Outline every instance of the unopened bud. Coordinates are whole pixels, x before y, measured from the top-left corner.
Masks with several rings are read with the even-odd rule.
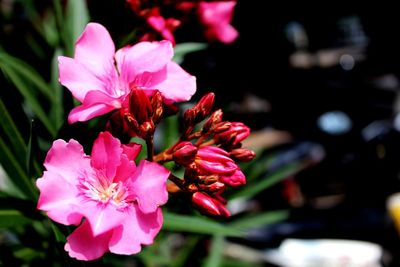
[[[223,113],[221,109],[217,109],[219,110],[214,111],[205,123],[204,123],[203,127],[203,131],[206,132],[210,131],[214,126],[215,125],[221,122],[222,122]]]
[[[191,143],[191,142],[186,141],[178,144],[175,148],[173,154],[173,158],[176,163],[180,165],[186,166],[194,161],[195,158],[197,153],[198,148]]]
[[[232,174],[238,167],[234,161],[230,158],[228,153],[224,150],[220,148],[212,146],[205,146],[200,148],[199,147],[196,157],[195,161],[196,165],[203,173],[208,174],[223,174],[225,175]]]
[[[150,120],[150,116],[152,115],[153,111],[149,98],[144,91],[145,90],[138,89],[134,89],[130,91],[129,100],[129,112],[136,120],[139,124],[141,124],[145,122]]]
[[[139,131],[139,125],[137,121],[131,114],[127,113],[126,112],[123,117],[128,127],[137,134]]]
[[[154,134],[155,130],[155,127],[152,121],[148,121],[143,123],[139,126],[139,134],[142,138],[146,139]]]
[[[198,177],[198,179],[200,183],[208,185],[214,183],[218,181],[218,175],[202,175]]]
[[[214,183],[206,185],[204,184],[199,184],[199,189],[203,191],[210,192],[210,193],[223,190],[225,189],[225,184],[221,182],[214,182]]]
[[[157,124],[160,120],[163,114],[164,109],[163,106],[163,99],[160,92],[158,90],[152,97],[150,103],[151,101],[152,110],[153,108],[152,121],[155,123],[153,124]]]
[[[215,140],[220,143],[229,143],[233,136],[235,137],[233,141],[232,140],[232,145],[235,145],[239,143],[249,136],[250,132],[250,128],[240,122],[232,122],[230,128],[223,132],[221,132],[217,135],[215,136],[214,140]]]
[[[225,184],[226,185],[233,187],[241,186],[245,184],[246,184],[246,178],[242,171],[239,169],[237,169],[233,174],[227,175],[220,175],[219,180],[221,182]]]
[[[212,127],[212,131],[214,134],[218,134],[224,132],[225,132],[229,129],[231,128],[231,122],[226,121],[222,121],[224,122],[221,122],[217,124]]]
[[[208,93],[208,94],[202,97],[197,104],[196,104],[191,108],[185,111],[184,116],[184,122],[185,126],[192,126],[200,122],[210,115],[212,108],[214,104],[215,94],[213,93]]]
[[[220,202],[216,199],[205,193],[201,192],[195,192],[192,196],[192,204],[201,212],[206,215],[219,216],[229,217],[230,213],[228,209]]]
[[[198,191],[198,187],[194,184],[188,184],[186,188],[188,192],[192,192],[190,193],[196,192]]]
[[[183,122],[185,128],[188,128],[194,125],[195,125],[196,115],[196,111],[193,109],[188,109],[184,112],[183,119],[184,124]]]
[[[234,159],[239,161],[246,162],[251,161],[256,155],[254,151],[248,149],[242,148],[238,148],[231,151],[230,152],[230,157]]]
[[[195,107],[197,109],[200,116],[200,121],[209,116],[212,110],[214,104],[215,98],[215,94],[213,93],[208,93],[200,99],[200,100]]]

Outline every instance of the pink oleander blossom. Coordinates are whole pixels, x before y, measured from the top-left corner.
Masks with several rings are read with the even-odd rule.
[[[71,257],[81,260],[92,260],[100,257],[107,252],[127,255],[138,253],[141,249],[141,245],[150,245],[162,226],[163,218],[160,206],[166,203],[168,197],[166,182],[170,172],[159,164],[142,160],[137,167],[133,161],[140,150],[140,146],[135,144],[121,145],[120,141],[107,132],[102,132],[94,143],[91,156],[85,154],[81,145],[76,141],[72,139],[68,142],[61,140],[56,140],[50,149],[44,163],[46,170],[41,178],[37,179],[37,185],[40,191],[38,209],[45,211],[52,220],[65,225],[80,225],[67,238],[65,249]]]
[[[76,99],[83,104],[76,107],[69,113],[68,122],[73,123],[79,121],[86,121],[92,118],[126,106],[128,93],[133,89],[143,89],[150,95],[159,90],[166,104],[189,100],[196,90],[196,82],[195,77],[190,75],[171,59],[174,53],[171,42],[165,40],[158,42],[141,42],[133,46],[126,46],[115,52],[115,47],[110,35],[102,25],[95,23],[89,23],[76,43],[74,58],[60,56],[58,59],[61,84],[68,88]]]
[[[159,8],[152,8],[148,13],[146,17],[147,24],[156,32],[160,35],[163,40],[167,40],[170,41],[174,46],[175,44],[175,39],[173,33],[175,30],[181,23],[178,19],[172,18],[164,18],[160,13]],[[146,34],[142,40],[146,40],[148,37],[150,41],[155,39],[151,39],[151,33]]]
[[[209,2],[201,1],[198,5],[198,13],[200,21],[205,27],[205,36],[210,40],[216,40],[228,44],[234,42],[238,36],[238,31],[230,24],[232,20],[233,16],[234,8],[236,4],[236,1],[221,1]]]

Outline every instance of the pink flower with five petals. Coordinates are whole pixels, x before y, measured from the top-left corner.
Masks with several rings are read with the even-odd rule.
[[[102,25],[95,23],[89,23],[76,43],[74,58],[60,56],[58,59],[61,84],[68,88],[76,99],[83,104],[76,107],[69,113],[68,122],[73,123],[79,121],[86,121],[94,117],[102,115],[119,108],[126,107],[127,103],[127,97],[132,89],[143,89],[150,95],[156,90],[160,91],[166,104],[189,100],[196,90],[196,82],[195,77],[190,75],[171,59],[174,53],[172,43],[166,40],[158,42],[141,42],[133,46],[126,46],[115,52],[115,47],[110,35]]]
[[[68,236],[65,248],[69,255],[80,260],[92,260],[100,257],[107,252],[127,255],[137,253],[141,250],[141,245],[150,245],[162,226],[163,218],[160,206],[166,203],[168,197],[166,182],[170,172],[159,164],[142,160],[137,167],[133,160],[140,151],[140,145],[133,144],[127,145],[121,145],[120,141],[107,132],[102,132],[94,143],[91,156],[85,155],[82,146],[72,138],[68,143],[62,140],[56,140],[49,151],[44,164],[46,169],[42,177],[37,180],[37,185],[40,191],[38,209],[45,211],[52,220],[65,225],[79,225],[77,229]]]

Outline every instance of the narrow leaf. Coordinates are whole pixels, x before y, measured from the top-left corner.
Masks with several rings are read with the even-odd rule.
[[[238,229],[222,224],[206,218],[190,216],[174,214],[168,212],[164,212],[164,222],[163,229],[171,231],[179,231],[197,233],[213,235],[213,234],[218,233],[222,234],[226,236],[241,236],[245,233]]]
[[[303,164],[296,162],[297,163],[290,164],[286,166],[271,174],[268,174],[260,179],[254,181],[250,184],[237,190],[230,195],[230,199],[240,198],[245,199],[249,199],[271,186],[298,172],[303,168]]]
[[[174,55],[173,59],[176,63],[181,64],[183,61],[186,54],[202,50],[206,49],[208,45],[205,43],[188,42],[186,43],[181,43],[176,45],[174,49]]]
[[[185,245],[178,251],[177,255],[175,255],[171,264],[171,267],[181,267],[186,266],[185,264],[188,260],[191,254],[196,247],[200,239],[199,236],[188,236],[185,241]]]
[[[67,33],[69,38],[69,42],[70,43],[66,44],[69,54],[72,55],[74,44],[78,37],[80,36],[89,20],[89,15],[86,3],[86,0],[68,0],[66,10],[66,14],[65,18],[66,22],[65,26],[67,27],[66,35]]]
[[[217,267],[221,266],[222,258],[223,260],[224,245],[225,241],[223,236],[219,234],[213,236],[211,245],[209,255],[206,259],[205,267]]]
[[[4,142],[0,136],[0,162],[4,169],[5,170],[15,186],[23,192],[25,196],[31,198],[35,199],[37,195],[37,192],[34,187],[33,183],[24,171],[24,170],[18,162],[7,146]]]
[[[52,89],[43,79],[39,73],[35,71],[32,67],[25,62],[15,57],[9,55],[5,53],[0,53],[0,66],[9,70],[11,70],[17,75],[25,79],[35,85],[38,90],[50,101],[54,101],[54,93]]]
[[[244,218],[238,219],[233,222],[229,224],[229,226],[245,230],[251,229],[279,222],[286,220],[289,216],[289,212],[285,210],[281,210],[279,211],[274,211],[266,212],[251,216],[245,216]]]
[[[21,164],[24,163],[27,152],[27,150],[25,142],[13,120],[11,116],[7,110],[2,100],[0,98],[0,126],[4,132],[7,137],[8,141],[10,142],[10,146],[13,150],[15,155],[16,155],[18,160]]]
[[[38,118],[43,124],[49,132],[51,134],[54,136],[56,135],[56,129],[53,123],[49,119],[45,111],[43,110],[39,101],[32,91],[30,86],[20,78],[17,74],[12,68],[8,68],[1,64],[0,63],[0,67],[6,75],[19,91],[23,96]]]
[[[58,242],[63,242],[63,244],[66,240],[66,237],[65,236],[52,221],[49,220],[51,225],[51,227],[56,238],[57,243]]]
[[[0,229],[8,228],[18,226],[20,226],[31,222],[31,220],[27,218],[20,212],[16,210],[12,209],[0,209]]]

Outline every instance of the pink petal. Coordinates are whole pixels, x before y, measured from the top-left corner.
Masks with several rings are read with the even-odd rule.
[[[214,25],[229,24],[233,17],[234,8],[236,4],[236,1],[223,1],[207,2],[203,1],[199,3],[199,10],[198,10],[201,21],[206,25]]]
[[[43,177],[39,178],[36,182],[37,187],[39,188],[40,192],[37,208],[47,212],[48,217],[57,222],[66,225],[72,225],[70,224],[78,225],[81,221],[82,217],[75,208],[75,206],[78,202],[77,196],[79,192],[76,186],[66,181],[65,178],[61,176],[62,172],[60,174],[53,172],[45,171]]]
[[[166,203],[168,198],[168,195],[166,187],[166,182],[168,178],[170,173],[167,169],[160,165],[156,163],[143,160],[139,164],[134,175],[134,179],[131,185],[131,192],[134,192],[134,196],[137,201],[139,207],[142,212],[146,213],[150,213],[156,211],[159,205],[162,205]]]
[[[137,207],[129,210],[129,217],[122,223],[122,227],[118,227],[118,228],[114,230],[109,244],[109,248],[112,253],[128,255],[133,254],[140,252],[141,248],[141,244],[146,245],[152,244],[155,237],[157,235],[161,228],[163,221],[162,213],[159,207],[155,212],[144,214]]]
[[[79,260],[85,260],[85,261],[97,259],[104,255],[104,253],[108,252],[108,244],[112,234],[112,232],[110,231],[97,236],[93,236],[89,223],[85,220],[72,234],[67,237],[67,242],[64,248],[69,254],[69,256],[75,258]]]
[[[132,178],[136,168],[136,166],[134,162],[128,159],[128,157],[124,154],[122,154],[121,157],[121,164],[118,166],[113,182],[125,182],[127,179]]]
[[[59,140],[54,141],[52,146],[48,152],[45,161],[44,165],[49,172],[54,173],[60,174],[62,178],[64,178],[65,182],[74,185],[78,185],[78,178],[85,174],[86,172],[90,173],[92,169],[90,165],[90,158],[84,154],[83,148],[77,141],[72,139],[67,143],[63,140],[59,139]]]
[[[101,132],[98,137],[94,142],[91,155],[91,162],[92,166],[96,169],[105,171],[106,178],[111,179],[115,176],[117,168],[121,161],[121,156],[122,150],[120,141],[112,136],[109,132]]]
[[[107,203],[101,204],[96,201],[89,201],[85,203],[81,203],[81,213],[86,219],[89,222],[93,235],[96,236],[100,235],[114,228],[118,227],[125,218],[126,218],[127,214],[123,210],[119,210],[111,203]]]
[[[196,77],[192,76],[182,69],[179,65],[174,62],[170,62],[167,66],[167,75],[165,79],[157,84],[152,84],[153,88],[158,89],[166,100],[167,103],[186,101],[190,99],[196,90]]]
[[[114,64],[115,47],[110,35],[103,25],[96,23],[89,23],[82,34],[76,42],[74,58],[88,69],[92,71],[96,76],[103,80],[108,80],[115,81],[118,79]]]
[[[120,74],[121,79],[127,84],[131,84],[135,82],[136,76],[145,72],[150,72],[150,73],[159,71],[167,65],[167,63],[171,61],[173,54],[173,48],[171,42],[165,40],[160,42],[141,42],[131,47],[126,47],[118,50],[115,56]]]
[[[86,121],[94,117],[100,116],[105,114],[113,110],[117,109],[121,107],[121,99],[113,97],[100,91],[90,91],[86,95],[82,105],[75,107],[70,113],[68,117],[68,122],[73,123],[79,121]]]
[[[103,80],[94,74],[91,69],[89,69],[84,66],[76,60],[71,58],[61,56],[58,57],[59,67],[59,77],[60,83],[69,89],[75,98],[82,102],[89,91],[93,90],[97,90],[107,92],[108,82]]]
[[[136,158],[139,154],[142,148],[142,145],[140,144],[134,143],[130,143],[126,145],[122,145],[123,151],[123,153],[127,155],[128,159],[133,161],[133,160],[137,159]]]
[[[239,34],[237,30],[231,25],[229,24],[225,24],[227,25],[222,25],[219,27],[215,27],[209,30],[205,33],[208,38],[211,39],[215,39],[223,43],[227,44],[231,43],[236,40]]]

